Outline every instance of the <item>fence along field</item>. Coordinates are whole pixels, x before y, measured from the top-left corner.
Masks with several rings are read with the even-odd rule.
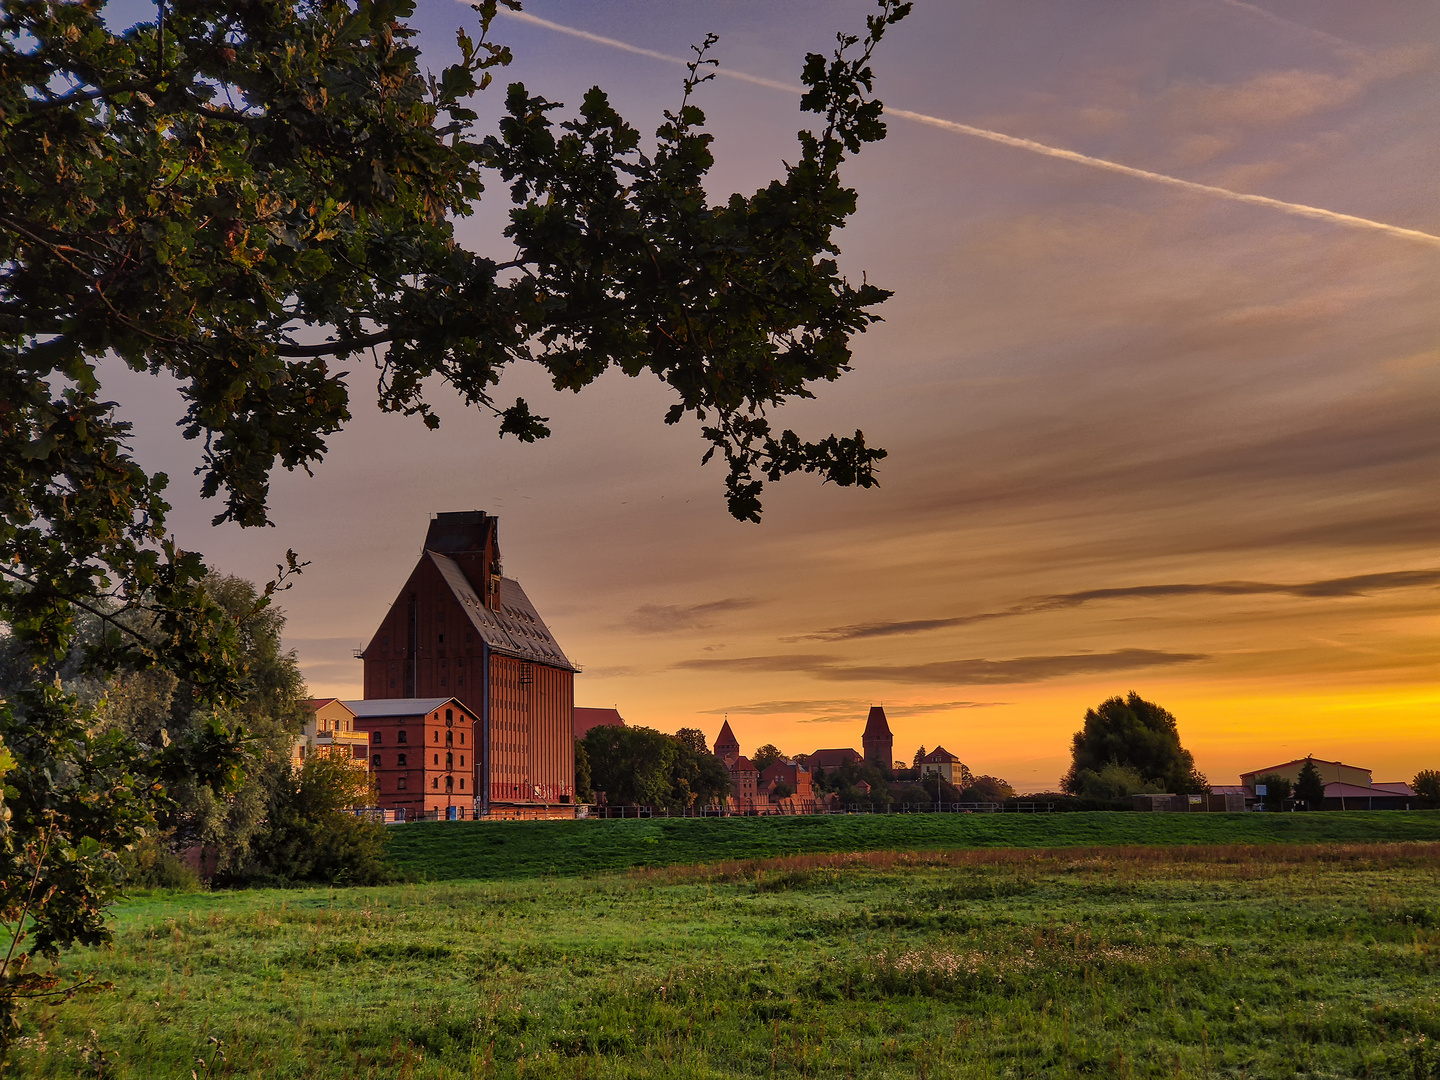
[[[378,888],[139,896],[119,909],[116,949],[72,959],[119,988],[31,1015],[32,1027],[14,1065],[17,1075],[48,1077],[408,1077],[694,1077],[1311,1076],[1440,1078],[1440,814],[1411,821],[1430,830],[1428,841],[967,849],[802,854],[581,876],[536,876]],[[1371,829],[1398,828],[1401,818],[1375,814]]]

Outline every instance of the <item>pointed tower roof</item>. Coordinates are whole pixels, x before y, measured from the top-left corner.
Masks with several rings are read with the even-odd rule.
[[[862,739],[879,738],[888,738],[892,736],[883,707],[879,706],[872,706],[869,711],[866,726],[862,735]]]
[[[723,724],[721,729],[715,741],[715,745],[728,745],[733,744],[738,745],[738,741],[733,733],[727,719]]]

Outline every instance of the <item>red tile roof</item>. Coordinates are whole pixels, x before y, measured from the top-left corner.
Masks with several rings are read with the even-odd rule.
[[[862,735],[862,739],[875,738],[885,738],[892,737],[892,733],[889,728],[883,706],[872,706],[869,711],[866,726]]]
[[[822,749],[814,752],[806,757],[806,761],[812,768],[816,766],[827,769],[834,768],[850,762],[859,762],[863,760],[862,755],[850,748],[841,749]]]
[[[923,763],[955,763],[960,761],[960,759],[947,751],[941,746],[937,746],[934,751],[925,756],[922,760]]]
[[[590,729],[600,726],[609,726],[626,727],[625,722],[616,709],[577,707],[573,711],[574,736],[578,739],[583,738]]]

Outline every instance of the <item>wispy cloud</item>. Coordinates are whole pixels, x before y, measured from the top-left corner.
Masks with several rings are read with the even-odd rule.
[[[823,680],[842,682],[873,682],[925,685],[987,685],[1027,683],[1073,675],[1104,673],[1192,663],[1209,659],[1209,655],[1134,648],[1101,653],[1029,656],[1004,660],[961,659],[910,665],[857,665],[827,654],[788,654],[717,659],[694,659],[678,662],[674,667],[689,670],[718,670],[807,674]]]
[[[1212,595],[1217,596],[1284,595],[1309,598],[1355,597],[1386,590],[1440,586],[1440,569],[1424,569],[1358,575],[1291,584],[1239,581],[1190,584],[1180,583],[1094,589],[1036,597],[1006,609],[941,619],[885,621],[834,627],[794,640],[843,641],[921,633],[961,626],[983,621],[1078,607],[1099,601]]]
[[[667,633],[679,630],[698,630],[710,628],[716,616],[757,606],[761,601],[747,598],[728,598],[721,600],[691,605],[645,605],[637,608],[626,621],[627,628],[643,633]]]
[[[886,107],[885,115],[1088,167],[1231,201],[1261,206],[1289,214],[1387,234],[1440,247],[1440,236],[1323,208],[1238,191],[1184,179],[1085,154],[1033,140],[901,108]],[[637,55],[677,65],[688,64],[688,59],[648,49],[525,13],[502,10],[503,15],[560,33]],[[804,88],[719,66],[713,71],[716,75],[795,94],[801,94]]]
[[[712,715],[730,714],[764,716],[789,716],[809,714],[809,718],[796,721],[800,723],[862,723],[872,702],[859,699],[804,699],[800,700],[774,700],[731,706],[703,711]],[[887,715],[897,718],[912,717],[965,709],[999,707],[1009,703],[963,700],[952,701],[904,703],[884,703]]]

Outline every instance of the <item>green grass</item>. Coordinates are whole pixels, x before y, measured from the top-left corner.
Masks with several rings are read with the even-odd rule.
[[[1005,847],[1044,847],[1100,845],[1318,843],[1440,840],[1440,811],[1416,812],[1345,812],[1302,814],[1169,814],[1142,813],[842,815],[805,817],[610,820],[555,822],[455,822],[413,823],[393,828],[389,854],[407,876],[430,881],[515,879],[546,873],[564,876],[591,872],[823,852]]]
[[[672,867],[603,875],[363,888],[140,896],[118,908],[115,949],[74,958],[117,989],[28,1013],[14,1074],[47,1078],[92,1075],[98,1047],[112,1080],[206,1077],[339,1078],[1004,1077],[1359,1077],[1434,1080],[1440,1068],[1440,843],[966,850],[799,856],[714,867]],[[225,1056],[208,1074],[194,1064],[221,1040]]]

